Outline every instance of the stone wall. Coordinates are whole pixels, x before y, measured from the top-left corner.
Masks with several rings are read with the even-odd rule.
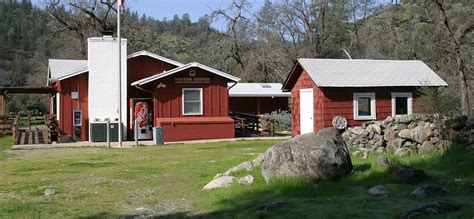
[[[349,128],[343,135],[344,139],[348,145],[356,146],[357,150],[354,155],[361,155],[365,157],[372,152],[384,152],[387,150],[393,151],[396,156],[403,156],[418,153],[426,153],[434,151],[439,151],[444,152],[450,141],[444,140],[443,135],[438,125],[429,118],[416,118],[413,116],[402,116],[395,118],[389,117],[382,121],[372,121],[364,123],[360,126]]]

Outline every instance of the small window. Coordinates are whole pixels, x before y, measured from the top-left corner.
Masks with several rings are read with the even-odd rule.
[[[183,93],[182,97],[183,101],[183,115],[202,115],[202,88],[183,88]]]
[[[376,119],[376,108],[375,97],[375,93],[354,93],[353,97],[354,115],[354,119],[357,120],[371,120]]]
[[[392,116],[395,116],[408,115],[412,114],[412,93],[408,92],[396,92],[392,93]]]

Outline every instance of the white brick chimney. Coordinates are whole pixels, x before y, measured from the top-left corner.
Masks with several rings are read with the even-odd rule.
[[[116,122],[119,116],[118,111],[118,82],[118,50],[117,39],[110,36],[106,36],[102,37],[88,38],[88,55],[89,77],[88,84],[89,88],[88,99],[88,105],[89,123],[93,123],[98,118],[101,122],[108,118],[112,122]],[[121,57],[122,60],[121,65],[122,110],[123,137],[126,138],[127,122],[127,40],[122,38]]]

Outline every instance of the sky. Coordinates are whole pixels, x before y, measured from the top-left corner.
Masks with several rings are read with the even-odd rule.
[[[181,16],[186,13],[190,15],[192,21],[197,21],[198,18],[211,13],[213,9],[225,8],[229,7],[232,0],[125,0],[125,5],[132,10],[138,11],[139,14],[145,14],[160,20],[166,17],[169,21],[175,15]],[[252,12],[258,11],[264,4],[264,0],[252,0]],[[32,3],[41,7],[44,6],[44,0],[31,0]],[[220,24],[214,24],[213,26],[221,30]]]
[[[198,19],[206,14],[210,14],[215,9],[221,9],[228,8],[233,0],[125,0],[125,5],[132,10],[138,11],[139,14],[145,14],[160,20],[166,17],[169,21],[175,15],[181,16],[186,13],[189,14],[192,21],[197,21]],[[264,0],[250,0],[252,4],[251,12],[253,13],[258,11],[264,4]],[[32,3],[40,7],[44,6],[45,0],[31,0]],[[221,30],[226,26],[221,23],[213,23],[212,26]],[[377,0],[377,2],[382,3],[390,2],[390,0]]]

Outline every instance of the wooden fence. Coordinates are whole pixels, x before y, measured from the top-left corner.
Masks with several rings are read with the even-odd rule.
[[[8,116],[0,116],[0,137],[5,136],[13,136],[14,142],[14,144],[17,144],[19,137],[20,133],[19,128],[19,116],[17,115],[10,115]]]
[[[4,95],[0,94],[0,116],[3,116],[5,113],[5,100]]]

